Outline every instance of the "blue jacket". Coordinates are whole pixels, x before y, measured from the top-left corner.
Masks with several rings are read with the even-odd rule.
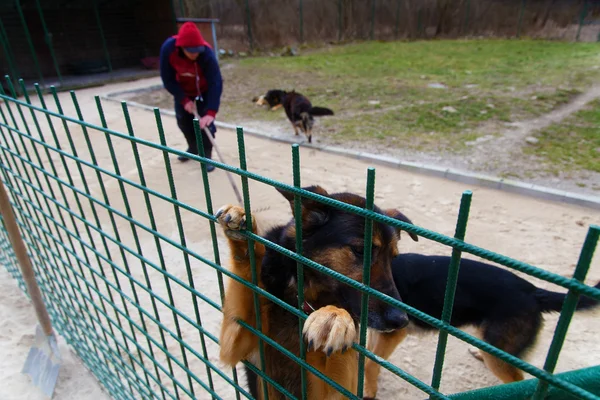
[[[175,37],[170,37],[162,44],[160,55],[160,71],[163,84],[166,90],[174,96],[176,102],[184,105],[199,95],[203,98],[209,115],[215,116],[219,109],[223,84],[219,66],[213,51],[208,45],[195,61],[189,60],[175,44]]]

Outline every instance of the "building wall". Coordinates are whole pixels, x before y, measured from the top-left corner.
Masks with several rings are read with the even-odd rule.
[[[145,57],[158,56],[161,44],[175,29],[169,1],[159,0],[134,1],[99,0],[99,14],[110,59],[113,68],[136,67],[141,66],[140,60]],[[56,1],[40,0],[47,27],[52,36],[52,42],[61,74],[85,73],[108,68],[102,41],[102,36],[91,1],[83,0],[64,0],[65,5],[59,5]],[[26,79],[39,78],[30,48],[16,8],[3,8],[0,14],[7,34],[19,75]],[[34,2],[21,0],[24,15],[43,77],[57,76],[45,37],[38,11]],[[0,48],[0,67],[4,75],[9,72],[5,51]]]

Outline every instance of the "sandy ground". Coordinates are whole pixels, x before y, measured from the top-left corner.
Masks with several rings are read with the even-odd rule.
[[[461,194],[466,189],[473,190],[473,200],[466,240],[471,243],[532,264],[564,276],[572,274],[589,225],[600,223],[600,213],[593,210],[542,201],[382,167],[377,167],[376,203],[383,207],[397,207],[418,225],[452,236]],[[35,330],[34,312],[5,271],[0,274],[0,315],[5,322],[1,328],[0,399],[39,398],[39,393],[19,374]],[[301,153],[302,185],[319,184],[331,191],[350,191],[365,194],[367,163],[302,148]],[[600,360],[599,311],[578,314],[573,320],[556,371],[563,371],[594,365]],[[496,378],[480,363],[468,355],[468,346],[450,337],[441,389],[445,394],[498,384]],[[291,184],[291,150],[289,146],[246,136],[248,167],[250,171]],[[172,280],[170,288],[176,306],[186,318],[176,318],[183,337],[195,354],[186,349],[186,360],[191,373],[206,382],[206,367],[198,356],[203,354],[200,333],[190,322],[197,320],[190,291]],[[61,349],[65,359],[55,399],[103,399],[99,384],[61,340]],[[393,362],[425,382],[430,383],[437,337],[432,335],[422,338],[409,337],[391,358]],[[163,266],[184,285],[189,283],[187,260],[175,246],[162,240],[159,254],[153,235],[137,227],[141,249],[148,265]],[[207,209],[199,164],[179,162],[170,154],[177,195],[180,200],[202,211]],[[251,202],[263,227],[287,220],[290,216],[288,204],[274,189],[256,182],[250,182]],[[182,209],[185,244],[190,251],[213,262],[214,256],[208,223],[201,217]],[[172,363],[181,399],[189,386],[185,372],[177,363],[184,364],[181,348],[172,336],[178,329],[171,311],[158,300],[157,307],[162,326],[166,329],[165,342],[174,359]],[[109,292],[99,275],[104,273],[108,282],[121,284],[125,302],[114,288],[110,291],[119,310],[128,310],[133,321],[139,325],[142,318],[129,299],[133,296],[129,280],[116,271],[116,281],[108,264],[92,261],[101,293]],[[169,197],[170,191],[161,152],[139,145],[147,187]],[[189,271],[195,288],[215,303],[220,304],[218,279],[215,269],[189,256]],[[159,233],[174,243],[182,242],[173,205],[154,196],[151,202]],[[381,377],[379,398],[422,399],[424,394],[386,371]],[[147,86],[147,81],[79,91],[78,96],[86,121],[100,124],[93,96],[100,93]],[[135,285],[140,304],[149,313],[143,317],[148,332],[157,342],[152,345],[153,357],[168,371],[167,355],[156,345],[161,341],[149,295]],[[122,177],[140,182],[130,143],[122,139],[113,138]],[[214,209],[226,203],[236,203],[224,171],[216,171],[209,176]],[[158,138],[154,117],[150,112],[132,108],[130,112],[136,136],[155,142]],[[110,239],[107,245],[117,268],[130,268],[131,274],[141,285],[145,285],[143,266],[130,252],[122,257]],[[542,367],[557,317],[549,315],[538,343],[527,360]],[[218,335],[221,313],[198,298],[198,310],[202,325],[210,333]],[[104,134],[90,129],[91,140],[99,165],[114,172]],[[138,190],[126,185],[133,217],[148,226],[149,220],[144,195]],[[220,130],[216,139],[229,164],[238,164],[235,132]],[[416,243],[403,239],[400,250],[450,255],[450,249],[426,240]],[[126,128],[120,104],[103,102],[109,127],[124,132]],[[125,211],[118,181],[105,175],[104,182],[111,206],[118,210]],[[183,135],[178,132],[174,118],[163,117],[167,143],[177,149],[184,149]],[[154,294],[168,302],[169,293],[162,274],[151,267],[147,267]],[[129,221],[117,216],[115,221],[122,243],[134,252],[136,246]],[[74,142],[82,159],[90,160],[80,127],[69,123]],[[233,399],[235,394],[229,385],[213,372],[212,377],[215,390],[221,398]],[[85,166],[83,170],[93,196],[102,199],[102,191],[94,172]],[[113,239],[115,234],[106,210],[96,206],[102,229]],[[149,349],[142,331],[134,327],[135,338],[126,338],[130,348]],[[209,361],[220,367],[217,345],[206,337],[206,345]],[[586,283],[600,281],[600,257],[595,256]],[[87,236],[82,229],[81,237],[105,254],[98,235]],[[68,92],[59,95],[67,114],[74,115]],[[219,231],[218,242],[221,259],[227,260],[226,242]],[[194,382],[193,388],[196,398],[209,399],[209,393]],[[173,382],[160,371],[161,384],[173,395]],[[70,164],[74,185],[84,191],[78,171]],[[68,146],[62,128],[56,125],[64,149]],[[89,203],[83,202],[83,210],[91,221]],[[552,285],[530,278],[538,285],[556,290]],[[144,363],[150,373],[155,372],[145,354]],[[92,296],[97,306],[101,303],[95,292]],[[132,336],[129,326],[123,322],[125,332]],[[97,332],[90,332],[90,341],[99,336]],[[127,352],[122,348],[118,351],[127,360]],[[153,390],[159,390],[156,382],[150,381]],[[60,269],[68,271],[74,263]],[[41,120],[45,133],[48,125]],[[80,310],[83,319],[86,311]],[[80,212],[72,205],[73,212]]]

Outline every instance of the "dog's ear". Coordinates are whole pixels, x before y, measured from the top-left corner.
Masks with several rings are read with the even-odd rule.
[[[396,209],[386,209],[388,210],[384,210],[384,214],[392,218],[411,224],[413,224],[413,222],[406,216],[402,213]],[[415,241],[418,241],[418,237],[416,234],[408,232],[409,236]],[[400,233],[401,229],[397,229],[398,236],[400,237]]]
[[[322,203],[307,198],[301,197],[302,211],[302,223],[305,228],[323,225],[329,217],[329,207]],[[294,193],[281,189],[276,190],[283,195],[290,204],[292,211],[295,217]],[[315,186],[303,187],[304,190],[328,197],[328,192],[320,186],[316,185]]]

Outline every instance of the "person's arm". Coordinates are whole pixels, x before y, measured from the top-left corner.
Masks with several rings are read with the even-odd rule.
[[[207,114],[214,118],[219,110],[223,86],[221,72],[217,61],[213,51],[207,47],[204,54],[202,56],[202,63],[201,65],[202,71],[207,82],[207,90],[204,96],[207,108]]]
[[[169,38],[162,45],[160,53],[160,73],[163,85],[168,92],[174,96],[176,102],[180,103],[185,106],[185,104],[191,101],[186,95],[176,79],[176,72],[169,60],[170,56],[175,49],[175,38]]]

